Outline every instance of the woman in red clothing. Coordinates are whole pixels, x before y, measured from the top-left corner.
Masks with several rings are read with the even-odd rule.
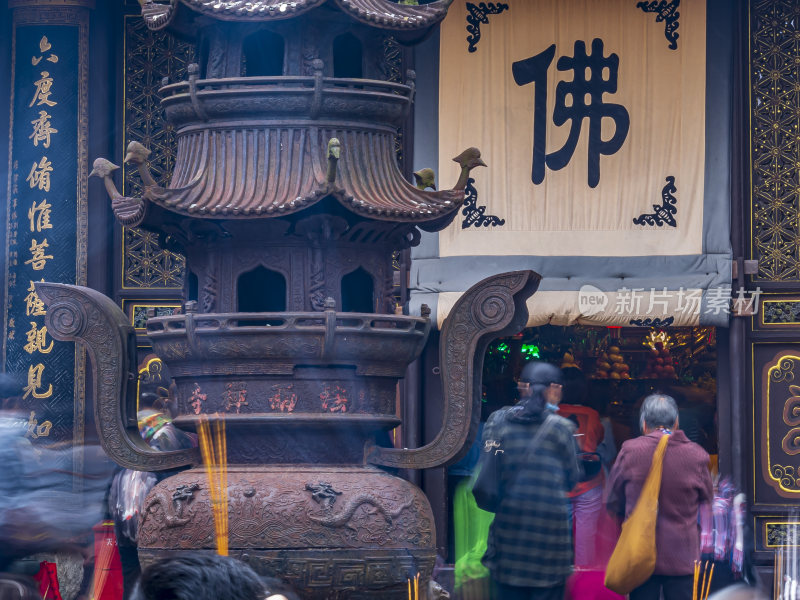
[[[671,433],[664,459],[656,528],[656,564],[654,573],[649,580],[630,593],[629,600],[647,600],[660,597],[662,591],[664,600],[691,600],[692,593],[694,561],[700,558],[698,514],[701,504],[711,502],[713,498],[713,486],[709,468],[709,456],[700,446],[690,441],[678,427],[678,408],[672,397],[662,394],[654,394],[644,399],[640,415],[640,425],[644,435],[624,442],[609,477],[607,504],[609,512],[620,517],[628,517],[638,501],[645,480],[650,469],[657,444],[663,435]]]
[[[598,473],[586,481],[579,482],[568,495],[571,501],[574,524],[575,565],[579,568],[596,566],[595,547],[595,537],[598,521],[602,513],[603,505],[602,499],[605,476],[598,461]],[[605,431],[598,412],[586,405],[588,387],[584,376],[581,371],[575,368],[562,369],[564,377],[563,400],[558,406],[557,414],[574,422],[578,428],[576,434],[579,448],[583,453],[597,453],[598,446],[604,439]]]

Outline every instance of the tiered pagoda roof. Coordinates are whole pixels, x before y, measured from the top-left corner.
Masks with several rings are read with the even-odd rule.
[[[288,0],[284,1],[268,0],[169,0],[168,4],[152,1],[143,5],[143,16],[148,27],[154,31],[167,27],[181,12],[191,12],[220,20],[246,22],[261,22],[291,19],[326,4],[333,4],[344,13],[365,24],[383,29],[406,30],[417,30],[429,28],[443,20],[452,0],[443,0],[420,6],[401,5],[387,0]]]

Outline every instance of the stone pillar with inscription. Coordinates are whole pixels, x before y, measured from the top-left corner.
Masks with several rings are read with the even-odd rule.
[[[35,444],[65,443],[81,447],[84,435],[84,353],[72,344],[54,341],[45,327],[46,309],[34,290],[34,282],[43,281],[86,285],[89,17],[95,0],[8,0],[12,18],[11,71],[10,104],[8,189],[6,223],[6,255],[3,358],[4,370],[17,376],[24,387],[20,404],[29,418],[26,436]],[[77,451],[74,465],[63,465],[81,472],[81,454]]]

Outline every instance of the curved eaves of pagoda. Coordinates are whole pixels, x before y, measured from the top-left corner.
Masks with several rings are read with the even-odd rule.
[[[309,207],[328,195],[332,196],[354,213],[377,220],[420,222],[434,219],[459,209],[464,199],[464,192],[459,190],[424,192],[406,182],[395,165],[394,142],[391,134],[323,127],[288,127],[206,130],[182,137],[178,145],[178,157],[186,157],[176,167],[169,188],[150,200],[173,212],[196,217],[227,218],[275,217],[292,214]],[[326,149],[329,141],[335,138],[341,142],[341,156],[336,165],[336,180],[327,182],[328,160]]]
[[[448,8],[452,0],[443,0],[420,6],[401,5],[387,0],[293,0],[289,1],[263,0],[169,0],[168,4],[155,1],[145,2],[142,13],[148,27],[153,30],[159,30],[169,26],[181,11],[188,11],[219,20],[243,22],[264,22],[291,19],[327,3],[333,4],[359,22],[382,29],[403,30],[411,31],[429,28],[438,23],[446,16]]]
[[[391,133],[320,126],[305,127],[288,125],[281,127],[261,127],[234,129],[207,129],[182,136],[178,146],[178,161],[169,187],[148,200],[173,212],[188,216],[232,219],[241,218],[284,216],[306,209],[327,196],[333,197],[354,213],[376,220],[426,222],[456,211],[464,201],[464,190],[422,191],[405,181],[396,165],[393,137]],[[335,165],[336,175],[334,182],[327,181],[330,159],[327,155],[328,141],[338,139],[341,145],[341,154]]]
[[[318,70],[314,76],[253,77],[198,80],[192,75],[188,81],[168,85],[161,89],[166,117],[176,130],[177,148],[174,171],[167,187],[156,186],[146,168],[146,156],[139,155],[144,187],[143,200],[179,215],[203,219],[239,219],[287,216],[308,208],[327,197],[336,198],[348,211],[369,219],[417,224],[426,229],[457,211],[464,201],[464,189],[424,191],[406,181],[396,164],[395,133],[410,110],[414,86],[376,80],[324,78]],[[154,211],[130,210],[126,203],[124,210],[137,220]]]

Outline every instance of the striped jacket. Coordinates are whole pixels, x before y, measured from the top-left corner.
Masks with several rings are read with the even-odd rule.
[[[482,562],[491,572],[494,579],[503,584],[522,587],[550,587],[563,584],[572,571],[573,547],[567,493],[578,481],[581,470],[576,456],[575,425],[569,420],[553,415],[554,420],[539,440],[532,456],[530,444],[544,420],[544,415],[532,415],[519,406],[504,408],[492,413],[485,427],[481,447],[483,452],[503,451],[498,455],[503,499],[490,529],[487,549]]]

